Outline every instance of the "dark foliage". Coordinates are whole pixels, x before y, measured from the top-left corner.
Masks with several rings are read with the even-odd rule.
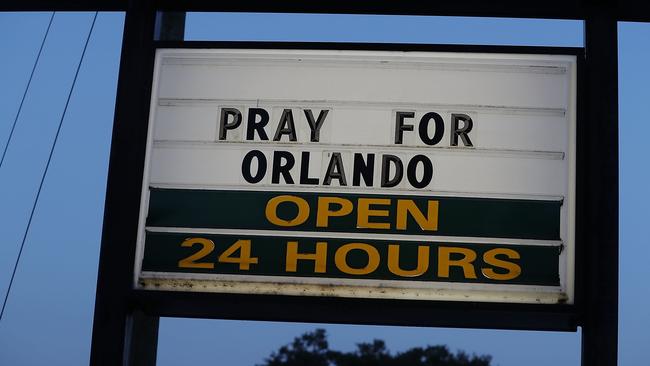
[[[295,338],[291,344],[282,347],[271,355],[261,366],[490,366],[491,356],[487,355],[478,356],[474,355],[470,356],[463,352],[451,353],[447,347],[442,345],[412,348],[404,352],[392,353],[387,350],[384,340],[375,340],[371,343],[360,343],[354,352],[342,352],[330,350],[325,329],[318,329],[313,332],[306,333],[299,337]]]

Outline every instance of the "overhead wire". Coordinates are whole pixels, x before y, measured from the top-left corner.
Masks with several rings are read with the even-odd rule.
[[[15,262],[7,290],[4,297],[2,308],[0,311],[0,322],[2,319],[15,277],[16,273],[29,231],[43,186],[52,158],[60,133],[63,123],[79,73],[87,49],[98,15],[98,11],[96,11],[93,18],[79,61],[77,65],[75,73],[65,104],[49,154],[45,168],[43,172],[37,192],[22,240],[18,255]]]
[[[18,121],[20,114],[34,75],[50,30],[56,13],[56,11],[53,11],[50,17],[48,25],[41,43],[27,83],[23,94],[16,114],[5,145],[3,149],[2,155],[0,159],[0,169],[3,163],[4,162],[8,147],[12,139],[14,131]]]

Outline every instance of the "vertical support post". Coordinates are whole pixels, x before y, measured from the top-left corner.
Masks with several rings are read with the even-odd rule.
[[[583,284],[585,292],[582,301],[583,323],[582,338],[582,366],[617,366],[618,326],[618,105],[617,22],[611,9],[602,5],[585,19],[586,74],[586,117],[583,131],[588,131],[582,141],[584,145],[582,150],[587,157],[585,169],[586,177],[584,184],[587,191],[584,197],[586,230],[584,234],[585,274]]]
[[[155,365],[158,328],[158,316],[145,315],[131,299],[134,277],[133,273],[136,249],[141,188],[144,166],[145,149],[147,137],[150,91],[153,71],[154,51],[153,43],[155,19],[153,0],[130,0],[126,13],[111,148],[97,286],[91,350],[90,365]]]
[[[181,41],[184,39],[186,14],[185,12],[158,12],[156,18],[156,22],[155,39],[163,41]]]
[[[137,308],[129,314],[127,321],[127,325],[125,359],[129,362],[125,365],[142,366],[156,366],[159,321],[159,316],[151,315],[146,314]]]

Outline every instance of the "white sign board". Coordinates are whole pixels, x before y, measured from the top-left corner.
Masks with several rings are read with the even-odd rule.
[[[159,49],[156,54],[136,267],[136,288],[154,289],[323,296],[534,303],[572,303],[574,290],[575,145],[576,115],[576,56],[564,55],[367,51],[224,49]]]

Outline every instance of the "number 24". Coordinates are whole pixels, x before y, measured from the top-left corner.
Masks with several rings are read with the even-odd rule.
[[[178,268],[189,268],[214,269],[214,263],[210,262],[197,262],[213,252],[215,248],[215,244],[212,240],[204,238],[188,238],[181,243],[181,247],[191,247],[197,245],[201,246],[199,251],[179,261]],[[250,270],[250,264],[258,264],[258,257],[251,257],[251,240],[238,240],[222,253],[218,258],[218,263],[234,263],[239,264],[239,270]],[[239,249],[239,256],[234,255]]]

